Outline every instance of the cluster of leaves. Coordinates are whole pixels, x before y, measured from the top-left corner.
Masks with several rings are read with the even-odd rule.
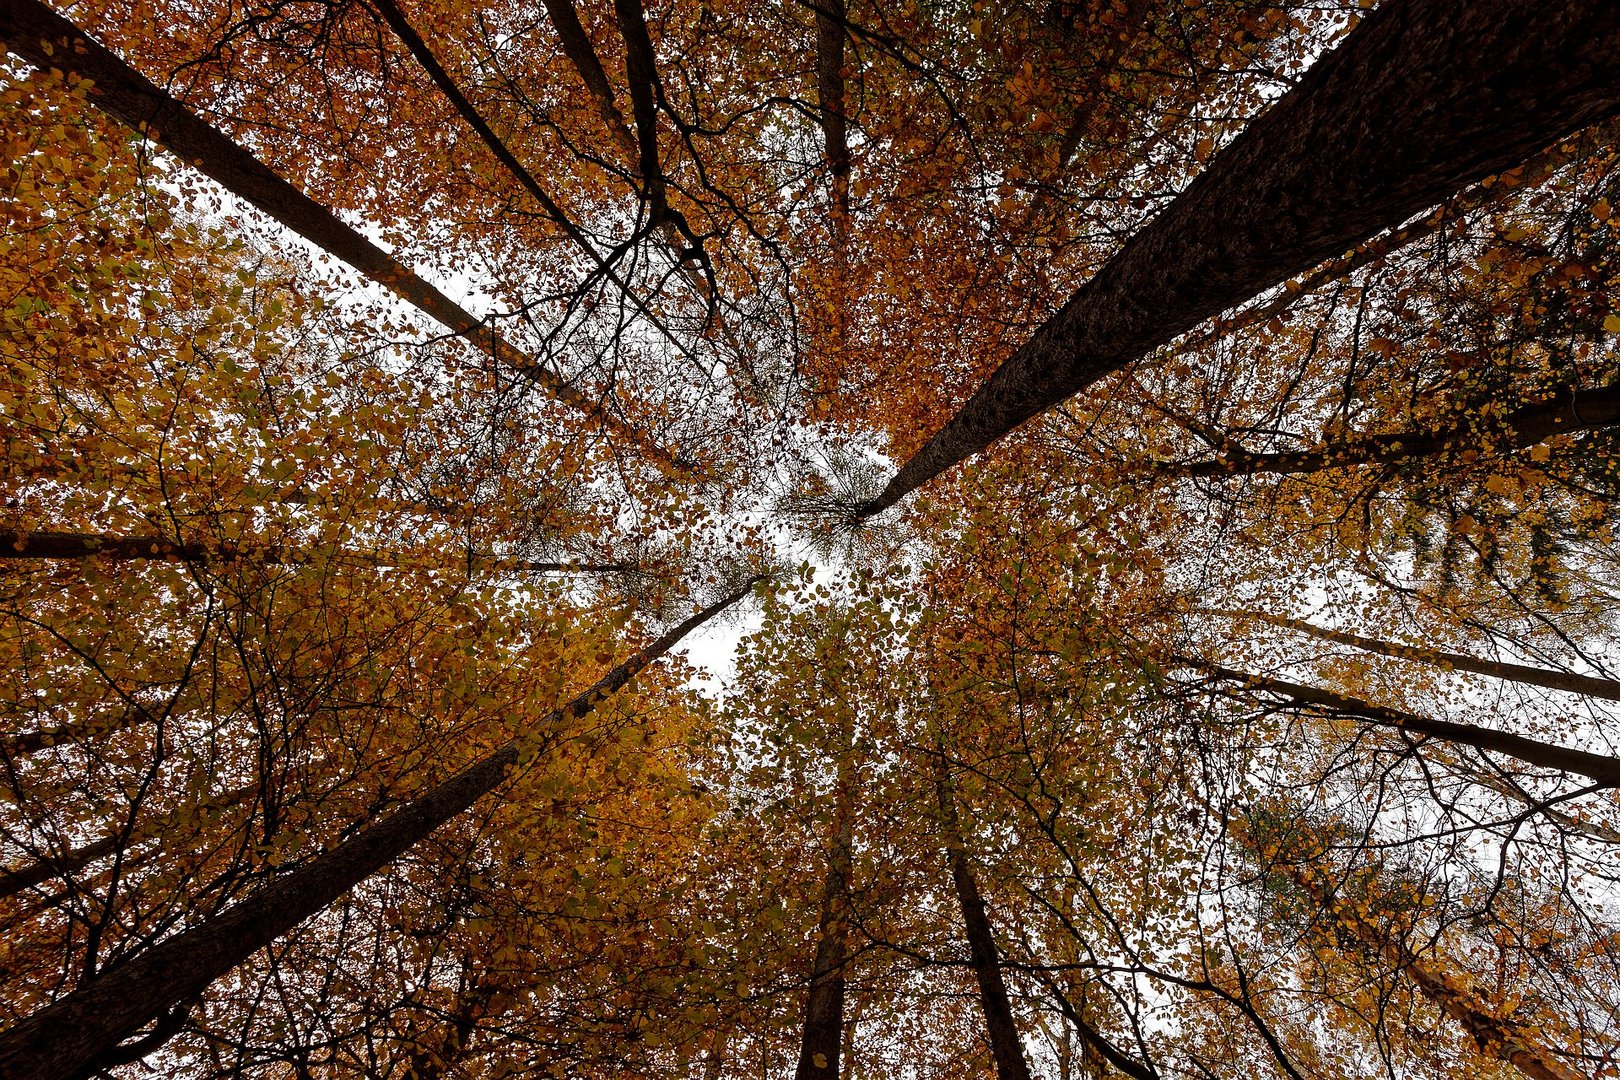
[[[1613,701],[1620,231],[1612,128],[1584,131],[1129,365],[1000,441],[877,526],[825,523],[767,508],[856,505],[1094,272],[1361,17],[1361,5],[1215,0],[861,2],[481,5],[383,0],[88,0],[74,20],[267,170],[387,246],[391,269],[358,286],[320,248],[260,218],[276,207],[215,185],[103,111],[97,90],[72,71],[0,67],[0,452],[0,1015],[19,1024],[306,868],[494,754],[520,747],[499,789],[92,1066],[208,1076],[760,1076],[1013,1076],[995,1024],[1016,1028],[1026,1072],[1066,1076],[1613,1075],[1620,1066],[1620,912],[1614,911]],[[685,607],[770,555],[820,543],[822,565],[776,575],[722,693],[706,697],[668,663],[596,709],[562,709]],[[412,298],[417,273],[479,314],[470,330]]]

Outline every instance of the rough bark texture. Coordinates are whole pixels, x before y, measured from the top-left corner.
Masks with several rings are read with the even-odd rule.
[[[1402,940],[1359,915],[1354,902],[1342,902],[1321,882],[1315,879],[1304,867],[1282,863],[1276,867],[1316,901],[1324,917],[1349,930],[1367,949],[1410,980],[1417,989],[1466,1029],[1484,1052],[1510,1063],[1531,1080],[1584,1080],[1581,1074],[1568,1067],[1520,1026],[1495,1014],[1464,979],[1449,975],[1436,963],[1419,959]]]
[[[1620,387],[1571,390],[1553,401],[1521,408],[1496,421],[1430,432],[1401,432],[1367,435],[1318,450],[1274,453],[1250,453],[1240,450],[1228,451],[1211,460],[1154,466],[1154,474],[1183,477],[1215,477],[1239,475],[1309,473],[1333,468],[1366,465],[1394,466],[1457,449],[1480,450],[1482,446],[1502,452],[1527,448],[1556,435],[1620,425]],[[1494,441],[1489,435],[1493,429],[1502,432]]]
[[[241,903],[156,945],[32,1015],[0,1035],[0,1075],[9,1080],[67,1080],[108,1053],[148,1021],[201,994],[209,984],[339,898],[500,784],[524,750],[515,739],[396,811],[304,865],[273,880]],[[753,580],[746,587],[696,614],[617,667],[534,730],[542,732],[557,727],[565,717],[580,718],[696,628],[752,591]]]
[[[800,1056],[794,1080],[836,1080],[841,1074],[841,1054],[844,1032],[845,970],[848,959],[848,890],[853,851],[854,809],[854,783],[850,732],[846,730],[836,776],[833,830],[823,895],[818,939],[805,1006]]]
[[[843,0],[818,0],[813,6],[816,14],[816,65],[819,108],[818,117],[823,134],[825,158],[836,188],[849,177],[851,170],[851,157],[848,145],[844,79],[846,6]]]
[[[252,155],[37,0],[0,0],[0,36],[9,51],[42,69],[58,68],[94,81],[90,99],[99,108],[174,154],[292,231],[340,259],[537,386],[668,464],[679,465],[608,415],[602,406],[509,342],[483,322],[299,190]],[[565,222],[554,203],[546,210]]]
[[[1602,678],[1517,664],[1486,660],[1462,654],[1386,641],[1320,627],[1303,620],[1254,612],[1218,612],[1236,618],[1252,618],[1277,626],[1295,630],[1319,639],[1386,656],[1411,660],[1506,680],[1620,702],[1620,682]]]
[[[974,877],[965,840],[962,834],[947,766],[942,755],[936,775],[936,791],[952,877],[960,907],[990,1044],[999,1080],[1030,1080],[1030,1074],[1011,1006],[986,908]]]
[[[1286,313],[1303,298],[1400,249],[1434,235],[1467,214],[1503,203],[1528,187],[1539,186],[1567,164],[1584,159],[1620,139],[1620,124],[1610,120],[1551,146],[1495,180],[1473,186],[1454,197],[1432,214],[1369,240],[1343,255],[1326,261],[1298,281],[1298,288],[1291,288],[1265,302],[1249,307],[1229,318],[1218,320],[1192,343],[1194,348],[1225,334],[1256,326]]]
[[[1319,688],[1243,672],[1191,659],[1186,663],[1222,679],[1243,683],[1249,687],[1289,699],[1293,704],[1314,706],[1381,726],[1402,730],[1484,750],[1502,753],[1533,765],[1588,777],[1604,786],[1620,786],[1620,758],[1571,749],[1481,727],[1438,720],[1382,706]]]
[[[847,934],[840,914],[832,910],[835,905],[825,905],[813,964],[811,981],[805,1007],[800,1057],[795,1074],[796,1080],[835,1080],[840,1076],[845,990],[844,968],[847,961]],[[841,892],[846,886],[844,876],[836,870],[830,870],[825,888],[830,896],[835,888]]]
[[[1551,6],[1529,0],[1387,0],[1214,159],[1207,170],[1068,300],[897,473],[882,493],[857,511],[863,516],[883,511],[926,480],[988,446],[1020,424],[1206,319],[1401,222],[1470,183],[1514,165],[1567,134],[1620,113],[1620,6],[1606,0],[1576,0]]]
[[[639,148],[615,102],[612,88],[600,60],[571,0],[544,0],[545,8],[566,56],[584,83],[607,129],[628,160],[637,160]]]
[[[247,561],[268,565],[305,565],[316,561],[314,554],[286,550],[277,546],[255,548],[224,542],[217,544],[172,541],[162,537],[50,532],[0,531],[0,559],[88,559],[175,561],[198,565]],[[528,560],[474,554],[470,559],[479,566],[502,572],[524,572],[633,573],[636,569],[628,563],[598,563]],[[339,551],[330,553],[331,562],[383,567],[401,566],[405,561],[399,554]]]

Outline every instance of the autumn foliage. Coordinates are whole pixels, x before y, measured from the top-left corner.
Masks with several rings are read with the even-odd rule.
[[[1620,67],[1620,14],[1604,3],[1190,0],[924,2],[257,0],[0,0],[0,987],[0,1077],[548,1077],[1587,1077],[1620,1076],[1620,673],[1613,641],[1620,594]]]

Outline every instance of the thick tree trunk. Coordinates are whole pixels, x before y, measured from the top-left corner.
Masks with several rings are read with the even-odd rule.
[[[1419,959],[1401,940],[1360,915],[1355,902],[1340,901],[1327,886],[1309,872],[1309,868],[1281,862],[1274,865],[1316,902],[1324,918],[1343,926],[1372,953],[1409,978],[1417,990],[1465,1028],[1484,1052],[1510,1063],[1531,1080],[1584,1080],[1583,1076],[1559,1060],[1528,1031],[1508,1019],[1496,1016],[1469,986],[1466,979],[1448,974],[1436,962]]]
[[[668,465],[681,465],[609,415],[603,407],[539,362],[505,340],[496,331],[349,226],[77,28],[38,0],[0,0],[0,36],[8,50],[42,70],[62,69],[94,81],[90,100],[100,109],[166,149],[297,234],[340,259],[526,379]],[[546,198],[544,208],[566,228],[571,228],[561,210]]]
[[[844,1031],[845,971],[848,960],[848,876],[852,861],[853,815],[848,802],[853,792],[841,786],[827,876],[825,881],[817,946],[805,1005],[800,1057],[795,1074],[796,1080],[836,1080],[841,1074],[841,1053]]]
[[[847,214],[847,185],[852,165],[847,135],[846,97],[843,70],[845,60],[846,8],[844,0],[817,0],[812,6],[816,16],[816,61],[818,104],[818,119],[823,135],[825,158],[832,178],[838,210]]]
[[[148,560],[181,562],[196,565],[249,561],[267,565],[304,565],[315,561],[314,555],[273,546],[255,548],[224,541],[217,544],[173,541],[163,537],[53,532],[21,532],[0,530],[0,560],[67,560],[97,558],[124,561]],[[502,572],[524,572],[629,573],[635,568],[625,563],[595,563],[528,560],[473,554],[474,564]],[[338,551],[331,555],[332,562],[395,568],[403,563],[400,554]]]
[[[1239,619],[1254,619],[1277,626],[1295,630],[1319,639],[1390,657],[1410,660],[1510,681],[1620,702],[1620,682],[1602,678],[1511,663],[1486,660],[1462,654],[1386,641],[1320,627],[1307,621],[1256,612],[1218,611],[1213,613]]]
[[[1517,164],[1557,139],[1620,112],[1620,6],[1606,0],[1576,0],[1551,6],[1530,0],[1387,0],[1216,157],[1206,171],[1071,297],[896,474],[882,493],[856,511],[863,516],[883,511],[926,480],[988,446],[1019,425],[1204,320],[1401,222],[1472,182]]]
[[[1605,787],[1620,786],[1620,758],[1571,749],[1491,729],[1428,718],[1323,689],[1238,671],[1202,661],[1188,659],[1182,662],[1222,679],[1241,683],[1250,688],[1288,699],[1293,705],[1312,706],[1382,726],[1507,755],[1536,766],[1588,777]]]
[[[9,1080],[68,1080],[154,1018],[201,994],[213,981],[347,893],[362,880],[381,869],[500,784],[524,754],[526,744],[513,740],[388,816],[302,866],[275,879],[237,905],[158,944],[0,1033],[0,1075]],[[584,715],[693,630],[752,591],[753,583],[696,614],[623,663],[533,730],[542,733]]]
[[[820,916],[818,938],[805,1005],[800,1054],[794,1080],[837,1080],[841,1073],[849,923],[849,876],[853,861],[856,784],[853,757],[853,728],[847,722],[841,734],[834,792],[832,831]]]
[[[1218,337],[1259,325],[1286,313],[1301,300],[1396,251],[1431,236],[1460,219],[1464,215],[1504,203],[1526,189],[1541,185],[1563,167],[1588,157],[1620,139],[1620,125],[1611,119],[1544,150],[1497,180],[1473,186],[1455,196],[1431,214],[1361,244],[1346,254],[1328,260],[1298,281],[1298,288],[1289,288],[1268,301],[1247,308],[1228,319],[1220,319],[1185,345],[1200,347]]]
[[[990,1044],[999,1080],[1030,1080],[1030,1074],[1001,969],[999,955],[985,906],[973,874],[967,846],[961,829],[947,763],[942,753],[938,760],[935,782],[941,822],[945,834],[949,864],[962,916]]]
[[[615,101],[613,91],[603,66],[571,0],[544,0],[545,8],[566,56],[585,85],[607,129],[627,161],[636,161],[639,156],[639,147]]]
[[[1620,425],[1620,387],[1604,387],[1569,391],[1553,401],[1517,409],[1498,421],[1484,421],[1439,431],[1382,433],[1352,438],[1318,450],[1255,454],[1240,450],[1226,451],[1215,459],[1152,466],[1153,475],[1177,477],[1218,477],[1242,475],[1311,473],[1335,468],[1365,465],[1396,466],[1455,449],[1509,451],[1530,447],[1555,435]]]

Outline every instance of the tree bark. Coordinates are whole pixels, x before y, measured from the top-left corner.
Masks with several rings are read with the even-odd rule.
[[[1620,112],[1620,6],[1604,0],[1579,0],[1551,6],[1530,0],[1484,0],[1460,6],[1447,0],[1387,0],[1226,148],[1161,214],[1141,230],[1049,319],[895,475],[881,494],[855,510],[862,517],[880,512],[935,475],[979,451],[1028,420],[1210,317],[1401,222],[1470,183],[1513,166],[1561,137]]]
[[[638,164],[648,202],[651,220],[655,225],[668,220],[670,215],[664,174],[660,160],[657,137],[657,74],[654,50],[640,0],[613,0],[617,26],[626,48],[625,69],[631,99]]]
[[[1567,391],[1556,400],[1514,410],[1499,421],[1483,420],[1438,431],[1381,433],[1352,438],[1319,450],[1272,453],[1252,453],[1242,450],[1224,451],[1215,459],[1152,466],[1153,475],[1176,477],[1218,477],[1242,475],[1311,473],[1334,468],[1368,465],[1396,466],[1456,449],[1489,449],[1499,453],[1528,448],[1556,435],[1620,425],[1620,386]]]
[[[615,101],[612,88],[600,60],[571,0],[544,0],[545,8],[566,56],[584,83],[607,129],[628,161],[635,161],[639,156],[639,147]]]
[[[966,844],[961,829],[947,763],[942,753],[937,762],[935,783],[941,822],[945,833],[948,859],[967,938],[989,1040],[999,1080],[1030,1080],[1030,1073],[1011,1006],[986,908],[974,877]]]
[[[1567,164],[1584,159],[1620,139],[1620,126],[1611,119],[1581,133],[1577,137],[1552,145],[1499,178],[1473,186],[1454,197],[1429,215],[1358,245],[1354,250],[1321,264],[1298,282],[1298,288],[1291,287],[1268,301],[1245,309],[1228,319],[1219,319],[1189,344],[1195,348],[1227,334],[1253,327],[1285,314],[1303,298],[1396,251],[1434,235],[1466,214],[1501,204],[1524,189],[1539,186]]]
[[[843,192],[836,199],[840,210],[847,213],[847,184],[852,165],[848,144],[844,78],[846,6],[844,0],[817,0],[813,5],[816,21],[816,62],[818,101],[818,119],[823,135],[825,158],[834,183],[835,192]]]
[[[344,262],[559,400],[575,408],[609,431],[624,437],[668,466],[680,466],[667,453],[648,445],[644,437],[616,421],[604,408],[533,357],[507,342],[497,332],[299,190],[273,170],[38,0],[0,0],[0,36],[8,50],[42,70],[62,69],[93,81],[90,99],[98,108],[174,154],[281,224]],[[545,209],[567,227],[566,219],[553,203]]]
[[[795,1075],[796,1080],[836,1080],[841,1074],[841,1056],[847,960],[847,921],[843,909],[847,902],[848,847],[853,836],[846,830],[835,837],[835,846],[825,884],[818,940],[805,1007],[800,1056]]]
[[[800,1055],[794,1080],[837,1080],[841,1073],[849,920],[849,876],[853,861],[855,779],[853,757],[853,729],[847,721],[841,736],[835,783],[831,845],[821,907],[818,938],[805,1005]]]
[[[148,1020],[200,995],[210,983],[341,897],[500,784],[524,754],[526,742],[514,739],[398,810],[302,866],[271,881],[241,903],[158,944],[21,1021],[0,1035],[0,1075],[10,1080],[67,1080],[138,1031]],[[585,715],[692,631],[752,591],[755,581],[691,617],[613,670],[532,730],[543,733]]]
[[[1282,697],[1297,706],[1312,706],[1371,722],[1376,725],[1415,733],[1487,751],[1499,752],[1540,767],[1585,776],[1606,787],[1620,786],[1620,758],[1567,748],[1477,726],[1437,720],[1375,704],[1327,690],[1235,670],[1202,661],[1187,659],[1180,661],[1218,677]]]
[[[213,544],[151,536],[48,532],[0,531],[0,560],[67,560],[97,558],[124,561],[148,560],[180,562],[197,565],[250,561],[268,565],[305,565],[315,561],[313,554],[291,551],[275,545],[260,548],[246,547],[229,541]],[[591,563],[517,559],[474,554],[473,562],[499,571],[526,572],[629,573],[635,569],[626,563]],[[341,551],[332,553],[332,561],[379,567],[401,566],[399,554]]]
[[[1390,657],[1405,659],[1515,682],[1620,702],[1620,682],[1602,678],[1511,663],[1492,661],[1430,648],[1400,644],[1324,628],[1302,620],[1256,612],[1218,611],[1212,613],[1240,619],[1251,618],[1277,626],[1295,630],[1319,639]]]

